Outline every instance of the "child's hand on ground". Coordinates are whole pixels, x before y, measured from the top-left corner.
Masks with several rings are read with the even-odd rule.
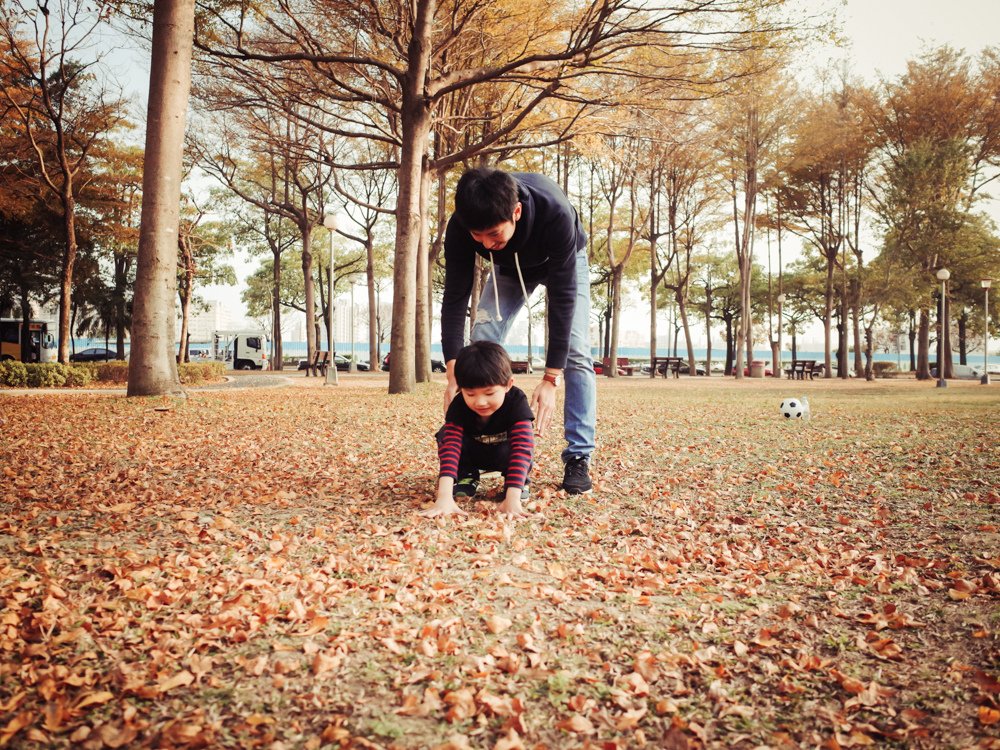
[[[445,497],[438,497],[434,505],[430,508],[418,512],[419,516],[430,518],[439,516],[458,515],[468,516],[467,512],[459,507],[453,498],[450,495]]]
[[[497,513],[508,518],[523,518],[528,516],[521,503],[521,488],[517,487],[512,487],[507,489],[504,500],[496,509]]]

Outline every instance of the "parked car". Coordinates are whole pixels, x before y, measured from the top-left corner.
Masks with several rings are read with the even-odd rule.
[[[106,348],[87,348],[73,354],[69,358],[71,362],[89,362],[108,361],[117,359],[117,352]]]
[[[336,369],[343,372],[349,371],[350,367],[350,359],[344,355],[336,354],[334,358]],[[356,364],[356,371],[368,371],[370,368],[369,362],[360,359]],[[298,365],[298,371],[307,370],[309,367],[309,359],[300,359]]]
[[[336,353],[335,358],[335,363],[338,371],[348,371],[350,367],[350,358]],[[368,362],[360,360],[355,363],[356,371],[369,371],[369,366]]]
[[[436,359],[431,359],[431,366],[432,372],[442,373],[446,372],[446,366],[443,361]],[[388,352],[383,359],[381,367],[382,371],[388,371],[390,366],[390,356],[391,352]]]
[[[678,369],[679,374],[685,375],[689,374],[689,367],[687,362],[682,362]],[[704,366],[701,364],[696,363],[695,368],[695,374],[698,376],[704,376],[706,373]]]
[[[953,379],[979,380],[982,376],[982,372],[981,368],[973,366],[956,363],[952,365]],[[930,370],[932,377],[938,377],[937,364],[933,362]]]

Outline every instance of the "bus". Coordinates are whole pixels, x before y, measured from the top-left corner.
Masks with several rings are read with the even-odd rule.
[[[49,325],[46,321],[36,320],[29,320],[27,324],[27,336],[23,336],[24,322],[21,318],[0,318],[0,361],[22,361],[31,363],[42,362],[54,362],[57,358],[57,343],[49,331]]]

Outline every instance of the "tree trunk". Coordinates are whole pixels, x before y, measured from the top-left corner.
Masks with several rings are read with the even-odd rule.
[[[711,318],[712,300],[711,293],[706,287],[705,319],[706,329],[706,376],[711,377],[712,347]]]
[[[304,303],[305,325],[307,341],[307,358],[311,362],[320,346],[320,342],[316,332],[318,328],[315,311],[316,296],[315,283],[313,277],[313,258],[311,252],[311,225],[305,213],[300,221],[299,228],[302,240],[301,265],[304,282]],[[332,289],[329,295],[333,295]],[[331,357],[333,351],[331,346]]]
[[[621,289],[623,269],[622,264],[616,264],[612,270],[612,289],[610,330],[608,359],[609,365],[604,373],[614,378],[618,377],[617,357],[621,309]]]
[[[864,367],[863,374],[866,381],[874,381],[873,356],[873,333],[874,321],[871,327],[865,327],[864,332]]]
[[[75,201],[72,192],[72,180],[68,171],[64,169],[63,186],[60,197],[64,214],[64,224],[66,239],[66,244],[63,255],[60,284],[59,323],[58,362],[65,364],[69,364],[69,343],[71,335],[70,310],[72,295],[72,282],[77,250],[75,227]]]
[[[272,249],[273,258],[272,281],[272,370],[283,370],[283,345],[281,329],[281,315],[280,292],[281,276],[280,253]]]
[[[417,382],[429,382],[431,378],[431,348],[430,336],[432,316],[430,272],[429,268],[430,252],[429,222],[423,218],[420,222],[416,270],[415,359],[415,377]],[[420,184],[420,205],[423,212],[428,205],[431,175],[425,160],[421,167]]]
[[[193,44],[194,0],[156,0],[154,7],[151,67],[145,147],[142,205],[128,382],[128,396],[182,394],[173,353],[174,311],[180,195],[186,114],[191,77],[191,55]]]
[[[833,306],[833,280],[834,266],[832,262],[828,260],[827,267],[825,293],[825,301],[823,325],[824,327],[824,373],[823,377],[826,379],[832,378],[832,328]]]
[[[181,237],[178,243],[182,265],[182,277],[179,290],[179,298],[181,306],[181,323],[177,359],[178,363],[185,363],[189,361],[188,348],[188,335],[190,304],[195,272],[193,254],[189,241]]]
[[[656,273],[651,264],[650,306],[650,354],[651,364],[653,358],[657,355],[657,294],[658,286],[655,282]],[[650,370],[650,377],[655,379],[656,373],[655,368],[651,365]],[[656,262],[651,259],[651,263]]]
[[[126,307],[126,292],[128,281],[128,270],[130,263],[129,256],[120,253],[116,255],[114,262],[114,288],[116,355],[118,359],[125,360]]]
[[[408,49],[408,69],[403,79],[400,119],[402,136],[401,158],[397,174],[398,195],[396,210],[396,234],[393,276],[393,298],[389,394],[410,393],[415,389],[416,274],[422,221],[425,207],[420,204],[424,161],[431,124],[430,105],[424,93],[424,85],[430,65],[432,23],[435,9],[435,0],[416,0],[412,36]]]
[[[733,319],[731,316],[727,316],[724,321],[725,325],[726,345],[726,356],[725,375],[735,375],[735,371],[736,349],[734,339],[734,330]]]
[[[684,336],[689,367],[689,376],[697,376],[695,358],[693,344],[687,312],[684,290],[678,290],[676,298],[678,306],[678,314],[681,322],[681,326]]]
[[[26,363],[41,361],[41,353],[40,349],[36,360],[32,349],[30,330],[29,324],[32,316],[31,306],[28,291],[28,286],[25,284],[20,284],[20,306],[21,312],[20,335],[20,354],[21,362]]]
[[[369,311],[368,320],[369,362],[371,372],[379,371],[381,362],[380,357],[378,332],[377,297],[374,270],[374,244],[369,234],[365,244],[366,256],[366,284],[368,311]]]
[[[949,379],[954,377],[951,338],[951,332],[950,321],[951,317],[950,304],[950,296],[947,283],[945,285],[945,295],[942,301],[942,316],[940,319],[941,337],[942,345],[941,350],[942,354],[939,360],[939,373],[944,373],[944,377]]]
[[[863,350],[860,317],[860,283],[858,279],[852,279],[851,283],[852,289],[852,300],[854,300],[851,313],[852,330],[854,345],[854,361],[855,375],[858,377],[865,377],[866,365],[863,359]]]
[[[926,380],[931,378],[929,364],[929,346],[930,324],[928,309],[924,308],[919,311],[919,319],[917,335],[917,347],[916,378],[919,380]]]
[[[958,318],[957,322],[958,332],[959,354],[959,363],[963,365],[968,365],[967,331],[968,315],[964,308],[962,313]]]

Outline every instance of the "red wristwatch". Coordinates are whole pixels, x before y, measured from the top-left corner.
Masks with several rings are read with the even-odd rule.
[[[542,379],[550,383],[555,387],[559,387],[562,381],[562,375],[553,373],[545,372]]]

